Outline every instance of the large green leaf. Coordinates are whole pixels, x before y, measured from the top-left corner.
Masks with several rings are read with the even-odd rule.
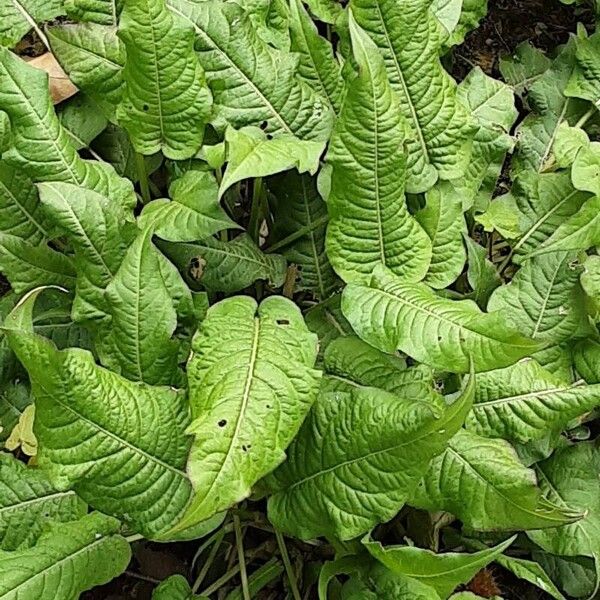
[[[543,498],[541,489],[537,487],[535,473],[521,464],[515,451],[506,441],[499,439],[487,439],[463,430],[453,437],[444,453],[435,458],[410,503],[414,506],[428,510],[444,510],[453,514],[469,527],[484,531],[553,528],[575,521],[582,517],[582,513],[566,504],[556,505]]]
[[[357,388],[349,392],[333,392],[320,395],[298,435],[289,448],[287,461],[265,479],[264,485],[269,493],[268,517],[278,529],[304,539],[325,535],[347,540],[364,533],[377,524],[391,519],[410,497],[432,458],[443,450],[448,440],[460,427],[473,401],[474,379],[472,375],[461,396],[443,410],[432,404],[399,397],[375,388]]]
[[[477,371],[484,371],[509,365],[539,349],[538,343],[524,337],[515,330],[507,326],[502,312],[482,313],[473,301],[455,301],[437,297],[426,285],[405,283],[383,267],[377,267],[369,286],[352,284],[346,287],[342,296],[342,310],[355,331],[363,340],[383,351],[391,353],[400,350],[417,360],[435,368],[455,372],[468,372],[470,356],[473,360]]]
[[[473,408],[466,421],[466,427],[485,437],[497,437],[521,443],[541,439],[551,431],[564,428],[570,421],[600,405],[600,385],[587,385],[579,383],[565,383],[558,377],[542,367],[534,360],[525,360],[505,369],[487,372],[478,377]]]
[[[500,565],[511,572],[520,579],[527,581],[544,591],[556,600],[565,600],[564,596],[558,589],[544,569],[536,562],[520,558],[509,556],[501,556],[496,559]]]
[[[56,251],[45,245],[32,245],[20,237],[0,233],[0,270],[9,281],[13,290],[19,294],[39,286],[56,285],[72,291],[75,286],[76,272],[73,265],[73,261],[66,255]]]
[[[488,302],[488,311],[501,311],[506,317],[522,334],[543,342],[560,343],[572,337],[579,331],[586,332],[587,320],[587,313],[579,280],[582,269],[575,261],[576,255],[564,252],[556,252],[533,258],[525,262],[509,284],[496,289]]]
[[[309,85],[297,77],[297,60],[290,54],[275,49],[262,40],[250,19],[238,5],[211,0],[199,3],[188,0],[168,0],[167,4],[173,12],[186,18],[193,24],[197,36],[196,49],[200,54],[200,60],[214,95],[217,125],[222,126],[227,122],[237,128],[247,125],[260,125],[266,123],[265,130],[273,134],[286,133],[305,139],[326,139],[329,134],[333,117],[327,101],[316,94]]]
[[[533,557],[552,578],[555,583],[567,594],[575,598],[591,598],[596,594],[598,585],[596,569],[594,560],[583,556],[577,557],[558,556],[544,552],[538,549],[534,549],[533,553]]]
[[[334,112],[338,113],[342,102],[343,90],[343,83],[340,66],[334,57],[333,50],[330,42],[318,34],[317,28],[310,17],[301,0],[290,0],[290,19],[289,23],[291,42],[291,50],[299,54],[298,74],[325,98],[328,100]]]
[[[188,469],[195,491],[194,499],[182,522],[181,527],[201,521],[247,497],[255,483],[285,459],[285,450],[298,431],[317,394],[321,373],[313,368],[317,353],[317,338],[307,328],[299,310],[290,300],[275,296],[265,300],[259,305],[250,297],[229,298],[211,307],[192,343],[192,354],[187,368],[193,421],[188,431],[195,436],[188,463]]]
[[[536,469],[541,487],[547,500],[561,506],[575,506],[584,513],[583,518],[573,523],[545,531],[529,531],[528,536],[539,546],[550,553],[567,556],[585,556],[598,559],[600,548],[600,480],[597,475],[600,470],[600,452],[595,442],[582,442],[559,450],[547,460],[537,465]]]
[[[36,468],[27,468],[24,464],[8,454],[0,453],[0,550],[15,550],[20,547],[31,546],[38,538],[44,525],[51,521],[65,522],[82,517],[87,511],[85,504],[70,490],[61,490],[52,485],[45,474]]]
[[[239,229],[238,225],[229,218],[219,203],[217,198],[218,190],[216,180],[211,173],[204,171],[188,171],[181,177],[172,182],[169,187],[169,194],[172,200],[164,199],[155,200],[145,205],[139,220],[140,228],[152,228],[154,234],[163,239],[174,242],[190,242],[207,238],[224,229]]]
[[[110,324],[97,339],[97,348],[103,363],[114,371],[133,381],[143,381],[152,385],[179,385],[184,375],[178,367],[181,341],[174,336],[178,323],[186,317],[193,321],[193,308],[191,294],[175,267],[158,251],[151,241],[152,231],[148,229],[139,234],[128,250],[114,278],[106,288],[105,297],[111,319]]]
[[[467,234],[467,229],[463,211],[464,196],[456,192],[455,188],[450,182],[440,182],[426,193],[426,207],[416,213],[416,218],[431,239],[432,251],[431,262],[424,282],[436,289],[442,289],[448,287],[458,278],[462,271],[466,260],[466,253],[463,241],[463,234]]]
[[[381,262],[398,275],[410,281],[418,281],[426,275],[431,255],[431,244],[427,235],[408,211],[403,193],[406,174],[406,156],[401,150],[405,126],[398,99],[390,87],[379,51],[369,37],[350,19],[350,28],[354,56],[359,68],[357,73],[350,72],[346,78],[347,91],[342,110],[334,128],[326,160],[332,169],[331,188],[327,203],[330,220],[327,232],[327,252],[332,265],[339,275],[348,282],[367,282],[376,264]]]
[[[408,0],[400,4],[394,0],[354,0],[351,4],[356,21],[372,38],[383,56],[391,85],[400,98],[400,106],[408,124],[410,135],[407,140],[408,160],[407,190],[411,192],[422,192],[430,188],[438,178],[454,179],[462,176],[468,164],[470,153],[470,142],[475,132],[475,124],[464,107],[457,99],[456,84],[441,66],[439,55],[442,38],[438,22],[430,9],[431,0]]]
[[[11,124],[12,148],[3,155],[3,159],[21,169],[35,181],[56,181],[70,183],[105,194],[124,206],[132,206],[136,200],[131,183],[119,177],[111,166],[105,163],[82,160],[71,143],[69,134],[60,123],[53,109],[48,89],[48,76],[44,71],[30,66],[8,50],[0,47],[0,109],[7,113]]]
[[[458,585],[468,583],[478,572],[500,556],[512,543],[516,539],[516,535],[492,548],[488,548],[471,554],[451,552],[439,554],[413,546],[384,546],[379,542],[365,538],[363,542],[370,554],[393,572],[419,581],[431,587],[443,598],[447,598],[455,589]]]
[[[104,512],[117,516],[148,537],[156,537],[176,520],[187,504],[191,493],[191,485],[184,470],[191,439],[184,434],[189,422],[189,411],[183,395],[169,388],[154,387],[138,382],[131,382],[121,376],[97,366],[91,353],[77,348],[58,351],[51,342],[16,325],[5,322],[7,338],[29,373],[36,402],[35,434],[40,444],[38,461],[61,486],[68,486],[93,507]],[[18,309],[18,315],[24,313],[26,323],[30,317],[34,295]]]
[[[0,598],[7,600],[52,598],[58,600],[77,600],[84,591],[96,586],[104,584],[121,574],[126,568],[132,556],[128,543],[119,533],[120,524],[117,520],[99,513],[92,513],[75,522],[50,525],[34,547],[11,552],[0,551]]]
[[[219,188],[219,197],[236,182],[253,177],[264,177],[294,168],[300,173],[307,172],[314,175],[319,167],[319,158],[325,147],[325,142],[303,140],[288,134],[282,134],[272,140],[259,127],[247,127],[238,131],[229,127],[225,134],[225,140],[227,144],[227,166]]]
[[[90,22],[105,25],[117,26],[118,22],[118,17],[122,8],[123,0],[64,0],[65,7],[70,18],[79,21]]]
[[[104,114],[99,110],[96,102],[86,95],[81,94],[77,94],[65,101],[61,102],[57,108],[57,115],[61,123],[68,133],[72,143],[77,150],[88,149],[93,139],[97,137],[108,125],[108,121]]]
[[[573,354],[574,361],[577,371],[586,382],[590,384],[600,383],[600,342],[593,339],[586,339],[578,343],[575,347]]]
[[[125,50],[117,35],[117,28],[89,23],[84,24],[65,24],[49,27],[48,37],[53,53],[74,84],[97,102],[107,116],[113,118],[122,93],[122,69],[125,63]]]
[[[542,51],[534,47],[528,42],[523,42],[517,46],[512,54],[501,57],[499,61],[499,69],[504,79],[515,91],[517,95],[522,96],[547,70],[551,66],[552,62]]]
[[[0,6],[0,45],[8,47],[13,47],[32,29],[32,24],[50,20],[60,15],[64,15],[63,0],[5,0]]]
[[[245,233],[228,242],[210,237],[201,242],[190,244],[174,244],[160,241],[156,244],[178,268],[189,285],[193,287],[201,287],[209,291],[221,291],[230,293],[242,290],[258,280],[267,280],[274,288],[283,285],[286,272],[286,260],[279,254],[264,254],[256,245],[250,236]]]
[[[31,180],[19,170],[2,161],[0,165],[0,232],[20,237],[31,244],[36,244],[50,237],[49,226],[40,208],[37,190]]]
[[[117,117],[121,125],[128,131],[133,145],[138,152],[147,155],[160,151],[168,158],[179,160],[189,158],[197,152],[202,142],[205,124],[210,116],[212,99],[204,80],[204,74],[194,50],[194,32],[190,23],[167,9],[165,0],[125,0],[119,23],[119,36],[124,42],[127,57],[123,71],[124,84],[122,101],[117,110]]]
[[[323,364],[325,374],[320,390],[347,391],[358,386],[379,388],[403,398],[420,401],[428,401],[434,404],[440,404],[441,398],[438,394],[434,394],[433,374],[430,368],[423,365],[407,368],[405,360],[397,356],[383,353],[353,335],[347,335],[333,340],[325,349]]]
[[[330,264],[325,249],[325,239],[327,224],[327,207],[318,192],[315,178],[291,172],[269,179],[267,185],[273,197],[271,201],[274,218],[270,240],[274,244],[283,243],[280,249],[289,262],[298,266],[298,275],[295,290],[309,289],[318,299],[327,299],[340,284]],[[299,236],[292,241],[291,236]],[[290,238],[289,243],[282,241]]]
[[[575,43],[576,47],[576,64],[571,77],[565,90],[565,95],[567,96],[585,99],[593,103],[596,107],[600,107],[600,34],[596,33],[588,38],[584,29],[576,39]]]

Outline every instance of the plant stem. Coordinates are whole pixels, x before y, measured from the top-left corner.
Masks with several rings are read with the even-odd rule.
[[[222,527],[213,539],[213,545],[207,558],[192,588],[192,592],[196,593],[207,574],[215,559],[226,532]]]
[[[135,160],[136,168],[139,180],[141,195],[142,195],[143,203],[146,204],[151,201],[151,197],[145,163],[144,158],[142,154],[135,152]]]
[[[209,596],[220,588],[231,579],[237,575],[240,571],[240,565],[238,564],[231,569],[218,579],[210,586],[201,592],[200,596]]]
[[[294,600],[302,600],[297,584],[295,575],[292,567],[287,549],[283,535],[275,528],[275,534],[284,565],[290,587]]]
[[[251,598],[248,586],[248,580],[246,568],[243,544],[243,537],[241,529],[240,520],[238,515],[234,515],[233,518],[238,558],[238,563],[240,570],[241,582],[244,600],[251,600]]]
[[[328,221],[328,215],[323,215],[314,221],[309,225],[302,227],[293,233],[273,244],[264,250],[265,253],[272,253],[284,248],[295,241],[305,236],[315,229],[327,223]]]
[[[259,243],[260,223],[261,223],[262,211],[263,185],[262,178],[255,178],[253,185],[252,201],[250,218],[248,228],[248,233],[257,244]]]
[[[590,118],[595,114],[597,109],[596,105],[593,105],[579,120],[574,127],[577,128],[583,127],[589,119]]]
[[[139,534],[134,534],[127,537],[126,536],[126,541],[129,543],[131,543],[144,539],[144,536]]]

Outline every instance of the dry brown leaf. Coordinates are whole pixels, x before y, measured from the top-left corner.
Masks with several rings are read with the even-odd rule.
[[[29,61],[30,65],[47,72],[49,76],[49,87],[52,100],[55,105],[73,96],[78,91],[51,52],[47,52],[44,54],[34,58]]]

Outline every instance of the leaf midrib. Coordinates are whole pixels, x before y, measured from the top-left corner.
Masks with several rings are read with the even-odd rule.
[[[21,510],[25,507],[31,506],[39,503],[43,504],[46,502],[56,498],[67,498],[70,496],[76,497],[75,491],[70,490],[65,492],[54,492],[41,496],[40,496],[13,504],[4,506],[0,506],[0,516],[4,513],[8,513]]]

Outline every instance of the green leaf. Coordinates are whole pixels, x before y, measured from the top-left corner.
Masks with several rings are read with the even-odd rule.
[[[341,595],[341,600],[378,600],[382,598],[387,598],[397,600],[440,600],[440,597],[433,588],[417,580],[393,573],[388,569],[378,564],[372,565],[367,563],[357,577],[353,577],[344,585]]]
[[[594,596],[597,591],[597,575],[594,560],[584,557],[560,557],[538,550],[533,550],[533,557],[552,578],[553,580],[568,596],[576,598],[589,598]]]
[[[584,414],[600,404],[600,386],[577,383],[566,383],[552,373],[543,368],[534,360],[526,360],[507,368],[482,374],[477,379],[475,402],[466,422],[467,428],[485,437],[497,437],[521,443],[541,439],[549,432],[565,428],[571,420]]]
[[[535,473],[521,464],[515,451],[506,441],[499,439],[487,439],[463,430],[453,437],[444,453],[435,458],[410,504],[428,510],[444,510],[453,514],[469,527],[484,531],[519,530],[537,528],[554,528],[581,518],[582,514],[564,503],[556,505],[544,499],[541,490],[537,487]]]
[[[442,411],[430,403],[404,399],[375,388],[358,388],[351,391],[321,394],[289,449],[287,461],[265,479],[264,484],[270,495],[268,501],[268,517],[275,526],[288,534],[305,539],[326,535],[345,540],[361,535],[379,523],[390,520],[410,497],[432,458],[443,450],[449,438],[459,429],[472,403],[475,377],[471,376],[461,396]]]
[[[125,48],[117,36],[116,28],[90,23],[84,24],[65,24],[49,27],[48,37],[53,53],[73,83],[100,106],[107,117],[114,119],[114,114],[122,94],[122,70],[125,63]]]
[[[265,43],[245,12],[235,4],[211,0],[199,3],[188,0],[168,0],[167,5],[174,13],[182,16],[191,22],[196,33],[196,48],[214,97],[216,125],[222,129],[227,123],[238,129],[247,125],[259,126],[266,121],[265,131],[272,134],[287,133],[303,139],[326,139],[330,132],[333,116],[326,101],[316,94],[309,85],[297,77],[297,59],[291,54],[280,51]]]
[[[325,374],[320,391],[350,391],[355,387],[372,387],[381,389],[401,397],[421,401],[428,401],[434,404],[440,404],[441,397],[433,392],[434,383],[432,370],[422,364],[407,369],[405,360],[397,356],[386,354],[367,344],[354,335],[348,335],[332,340],[324,352],[324,365]]]
[[[33,24],[54,19],[56,17],[64,14],[63,4],[61,0],[12,0],[3,2],[0,8],[0,45],[11,48],[15,46],[32,28]]]
[[[169,194],[172,200],[164,199],[155,200],[144,206],[138,222],[142,229],[148,228],[152,229],[153,233],[163,239],[173,242],[190,242],[207,238],[224,229],[240,229],[238,225],[229,218],[219,203],[217,195],[218,191],[216,180],[211,173],[204,171],[188,171],[181,177],[172,182],[169,187]]]
[[[600,342],[592,339],[586,339],[575,345],[574,352],[574,361],[577,371],[588,384],[600,383]]]
[[[580,33],[575,41],[576,49],[576,64],[571,77],[565,89],[565,95],[567,96],[585,99],[591,102],[598,108],[600,107],[600,34],[596,33],[588,37],[586,33]]]
[[[90,98],[82,94],[78,94],[59,104],[57,115],[62,125],[67,131],[74,147],[78,150],[85,148],[89,148],[91,142],[95,138],[104,130],[108,123],[107,119],[102,112],[98,109],[98,105]]]
[[[525,559],[508,556],[499,556],[496,560],[502,567],[512,572],[515,576],[532,584],[544,591],[556,600],[565,600],[565,598],[555,585],[546,572],[538,563]]]
[[[105,291],[106,304],[111,318],[110,326],[104,329],[97,342],[97,349],[105,366],[133,381],[143,381],[152,385],[177,385],[181,383],[183,375],[178,366],[182,342],[174,336],[179,321],[186,316],[190,318],[193,312],[191,293],[173,265],[165,259],[151,242],[152,230],[141,232],[129,248],[117,272]]]
[[[22,383],[14,383],[2,387],[0,391],[0,442],[5,442],[21,417],[25,408],[33,402],[28,387]],[[3,369],[9,370],[8,363],[12,361],[12,357],[6,358],[2,351],[4,351],[6,342],[2,338],[2,346],[0,346],[0,357]],[[3,371],[0,375],[4,375]]]
[[[504,79],[515,91],[517,95],[522,96],[551,66],[552,62],[542,51],[534,47],[528,42],[523,42],[516,47],[512,55],[508,55],[500,58],[499,65],[499,69]]]
[[[586,132],[582,129],[578,127],[571,127],[566,123],[562,123],[557,130],[556,137],[553,147],[553,152],[557,165],[562,168],[566,168],[570,166],[575,162],[578,152],[584,147],[589,147],[590,141]]]
[[[388,82],[383,61],[373,41],[350,19],[350,28],[354,55],[359,67],[358,73],[350,73],[346,79],[347,93],[341,113],[335,125],[326,159],[332,169],[331,190],[327,199],[330,221],[327,233],[327,253],[336,272],[347,282],[367,282],[376,263],[382,262],[398,275],[410,281],[418,281],[426,275],[431,255],[431,244],[427,235],[408,211],[403,193],[406,174],[406,155],[400,150],[405,134],[405,126],[398,100]]]
[[[341,107],[343,92],[343,82],[340,65],[335,59],[331,43],[319,35],[317,28],[300,0],[290,0],[290,20],[289,24],[291,43],[291,51],[299,53],[298,75],[310,84],[322,97],[328,100],[333,110],[337,114]]]
[[[278,254],[264,254],[248,234],[244,233],[231,241],[225,242],[212,238],[192,244],[175,244],[157,241],[157,245],[179,269],[187,283],[194,288],[199,286],[209,291],[219,291],[230,293],[242,290],[258,280],[267,280],[274,288],[283,285],[286,273],[286,260]]]
[[[205,600],[207,597],[194,594],[186,578],[179,574],[173,575],[162,581],[154,590],[152,594],[152,600]]]
[[[468,33],[476,28],[481,20],[486,16],[488,8],[488,0],[462,0],[462,6],[459,19],[457,24],[451,33],[453,34],[445,41],[444,49],[448,49],[451,46],[462,44]]]
[[[49,471],[51,480],[73,489],[82,499],[100,511],[117,516],[148,537],[155,538],[175,521],[187,504],[191,493],[191,486],[184,469],[191,442],[184,432],[190,420],[184,396],[169,388],[152,387],[142,383],[131,382],[112,372],[97,366],[91,353],[77,348],[58,351],[50,341],[16,327],[5,331],[11,346],[29,373],[36,402],[35,434],[40,444],[38,464]],[[31,300],[36,297],[30,297],[20,311],[31,311]]]
[[[189,158],[197,152],[202,142],[205,124],[210,117],[212,97],[205,83],[203,70],[194,51],[194,33],[191,24],[181,17],[168,10],[164,0],[124,0],[124,7],[120,17],[119,36],[125,46],[127,56],[123,73],[124,86],[122,99],[117,111],[117,117],[121,125],[128,131],[133,145],[138,152],[148,155],[161,151],[168,158],[179,160]]]
[[[455,30],[459,22],[462,9],[462,0],[432,0],[431,9],[439,22],[445,30],[445,33],[448,37]]]
[[[104,584],[121,574],[127,567],[131,557],[131,553],[128,542],[118,533],[120,525],[116,519],[94,512],[70,523],[50,525],[34,547],[10,552],[0,551],[0,598],[11,600],[22,598],[54,598],[63,600],[77,600],[83,592],[93,587]]]
[[[317,338],[307,328],[299,310],[290,300],[275,296],[264,300],[259,307],[254,299],[240,296],[222,301],[211,307],[192,343],[192,355],[187,367],[193,421],[188,430],[195,436],[187,467],[195,490],[194,498],[180,526],[189,526],[227,508],[247,497],[255,483],[285,459],[285,450],[298,431],[317,394],[321,373],[313,368],[317,353]]]
[[[87,511],[85,504],[70,490],[62,491],[51,484],[46,475],[36,468],[27,468],[24,464],[8,454],[0,453],[0,550],[14,550],[33,545],[40,535],[44,526],[49,522],[64,522],[77,519],[85,515]]]
[[[73,317],[76,322],[104,319],[108,312],[106,305],[105,292],[106,288],[116,274],[125,254],[135,235],[135,225],[127,220],[127,215],[119,206],[104,196],[90,190],[86,190],[67,183],[43,183],[38,185],[41,201],[48,219],[56,225],[67,238],[75,252],[74,260],[77,271],[76,296],[73,307]]]
[[[467,248],[468,264],[467,277],[469,284],[474,292],[474,300],[481,308],[485,308],[492,293],[495,289],[502,285],[502,280],[494,264],[489,261],[487,257],[487,250],[478,244],[468,236],[464,234],[463,238]]]
[[[274,177],[268,180],[267,185],[271,195],[271,202],[274,221],[270,239],[275,250],[278,246],[290,264],[298,265],[298,275],[295,290],[310,290],[318,299],[327,299],[340,284],[329,262],[325,249],[325,237],[327,225],[327,207],[318,192],[315,178],[298,174],[292,171],[283,175]]]
[[[394,573],[414,579],[431,587],[443,598],[447,598],[455,589],[458,585],[468,583],[479,571],[498,558],[515,540],[514,536],[494,547],[470,554],[452,552],[437,554],[431,551],[413,546],[384,546],[379,542],[371,540],[367,537],[362,541],[371,555]]]
[[[575,63],[575,43],[572,39],[561,51],[552,64],[531,86],[527,99],[532,111],[517,128],[517,152],[511,163],[511,169],[513,176],[529,170],[538,173],[542,172],[548,163],[557,131],[561,124],[565,122],[574,125],[587,109],[586,103],[576,99],[565,97],[564,92],[573,71]]]
[[[525,262],[509,284],[496,289],[487,305],[490,311],[501,311],[518,330],[528,337],[544,342],[560,343],[574,336],[580,330],[585,332],[587,324],[587,314],[584,303],[584,297],[578,280],[582,269],[576,262],[576,258],[572,253],[559,252],[533,258]]]
[[[45,245],[34,246],[17,236],[0,233],[0,271],[4,274],[11,284],[12,289],[18,294],[28,291],[36,287],[48,285],[55,285],[70,290],[74,290],[76,273],[72,260],[67,256],[56,251]]]
[[[69,17],[76,21],[90,22],[105,25],[110,25],[116,27],[118,23],[118,17],[122,8],[123,0],[65,0],[64,4]]]
[[[474,68],[458,87],[457,94],[458,98],[471,112],[477,121],[478,127],[473,142],[471,156],[465,175],[453,183],[459,196],[462,196],[466,209],[473,202],[478,209],[485,209],[493,197],[507,152],[512,151],[515,142],[509,134],[518,116],[515,104],[513,91],[505,84],[489,77],[479,68]]]
[[[597,559],[600,546],[600,482],[598,475],[600,468],[600,452],[593,442],[582,442],[556,451],[553,456],[536,466],[536,470],[542,490],[547,501],[563,506],[574,506],[583,513],[583,518],[573,523],[545,531],[528,531],[527,535],[539,546],[546,551],[554,554],[568,556],[585,556]]]
[[[309,329],[318,335],[319,341],[319,350],[322,354],[331,342],[341,336],[353,334],[352,328],[345,318],[342,313],[340,304],[341,300],[341,295],[337,294],[311,308],[306,314],[306,322]]]
[[[21,169],[35,181],[56,181],[70,183],[105,194],[124,207],[134,206],[136,199],[131,183],[118,177],[113,168],[109,164],[82,160],[71,143],[69,135],[58,119],[53,109],[48,90],[48,75],[43,71],[30,66],[6,49],[0,47],[0,110],[7,112],[11,125],[13,147],[3,155],[3,159]]]
[[[575,159],[572,170],[572,181],[575,188],[584,191],[590,192],[597,196],[600,195],[600,143],[596,142],[590,144],[584,145],[579,151]]]
[[[352,284],[346,287],[342,296],[342,311],[356,332],[363,340],[381,350],[390,353],[400,350],[417,360],[438,369],[454,372],[468,372],[470,357],[474,362],[476,371],[484,371],[509,365],[539,349],[539,344],[521,335],[516,330],[506,326],[503,312],[482,313],[472,301],[455,301],[437,297],[426,285],[405,283],[381,266],[375,269],[370,286]]]
[[[441,66],[439,55],[442,38],[436,18],[430,10],[431,0],[409,0],[400,5],[394,0],[355,0],[351,3],[353,14],[359,26],[363,28],[376,44],[383,56],[391,86],[399,96],[401,110],[408,124],[410,135],[407,140],[408,173],[406,190],[412,193],[427,191],[438,179],[454,179],[464,175],[470,156],[470,142],[475,131],[475,125],[467,111],[458,100],[456,84]]]
[[[462,236],[467,233],[467,228],[463,213],[463,205],[464,197],[458,194],[453,185],[447,182],[440,182],[426,193],[426,207],[415,214],[416,218],[431,239],[432,249],[431,263],[424,282],[435,289],[442,289],[448,287],[458,278],[462,271],[466,260],[466,253],[463,242]]]
[[[562,223],[546,241],[528,256],[533,257],[561,251],[570,251],[585,250],[600,243],[599,225],[600,221],[600,196],[595,196],[586,201],[577,212]]]
[[[325,142],[301,140],[292,135],[283,134],[273,139],[269,139],[261,129],[256,127],[246,127],[238,131],[230,127],[226,130],[225,137],[227,148],[227,166],[219,188],[219,199],[223,196],[224,192],[236,182],[253,177],[264,177],[294,168],[300,173],[307,172],[314,176],[319,166],[319,158],[325,147]]]
[[[39,244],[42,240],[50,238],[49,226],[41,210],[37,191],[31,180],[18,169],[14,168],[2,161],[0,165],[0,232],[18,237],[33,245]]]

